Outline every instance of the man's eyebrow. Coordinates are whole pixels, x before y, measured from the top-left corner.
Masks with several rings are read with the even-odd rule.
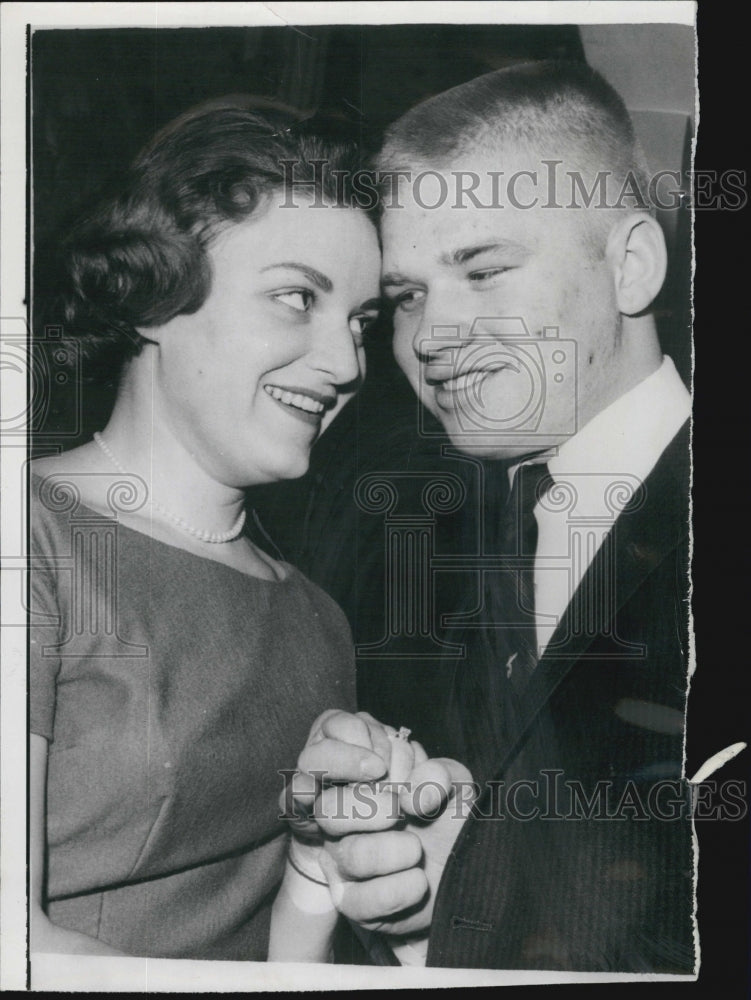
[[[382,297],[373,297],[363,302],[359,307],[360,309],[365,310],[380,311],[384,306],[384,301]]]
[[[333,290],[333,283],[328,277],[315,269],[308,266],[302,263],[291,261],[283,261],[268,265],[260,270],[263,272],[277,268],[284,268],[296,270],[302,273],[312,282],[323,291],[330,292]]]
[[[442,254],[438,258],[441,264],[449,266],[459,265],[485,253],[497,252],[529,255],[531,251],[529,247],[515,241],[498,238],[491,242],[468,246],[459,248],[453,251]],[[382,287],[398,287],[413,283],[398,272],[388,272],[383,275],[381,281]]]
[[[462,264],[476,257],[486,253],[499,251],[504,252],[529,254],[529,248],[515,241],[503,239],[497,239],[490,243],[485,243],[459,248],[450,253],[442,254],[440,258],[441,262],[448,265]]]

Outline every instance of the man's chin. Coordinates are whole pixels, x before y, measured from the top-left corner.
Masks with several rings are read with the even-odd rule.
[[[544,451],[554,449],[566,440],[565,436],[526,434],[515,435],[511,432],[504,433],[459,431],[455,428],[445,428],[453,445],[462,453],[486,460],[507,460],[520,459]]]

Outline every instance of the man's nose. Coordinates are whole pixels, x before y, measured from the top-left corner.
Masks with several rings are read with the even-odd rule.
[[[445,356],[449,353],[468,345],[495,344],[502,344],[531,341],[529,331],[522,317],[512,316],[473,314],[465,314],[460,318],[455,308],[452,322],[446,320],[449,315],[448,309],[444,314],[442,323],[436,315],[429,317],[425,316],[413,339],[413,349],[420,360],[428,361]]]
[[[468,328],[459,324],[434,324],[428,330],[416,335],[413,341],[413,348],[418,359],[425,364],[451,355],[468,340]]]
[[[420,361],[429,362],[433,357],[442,355],[459,347],[471,334],[474,317],[453,298],[448,293],[440,296],[434,295],[428,307],[424,310],[419,324],[413,335],[412,344],[414,352]]]

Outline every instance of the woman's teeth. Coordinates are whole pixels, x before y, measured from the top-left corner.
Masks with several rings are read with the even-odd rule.
[[[324,404],[308,396],[298,393],[293,393],[275,386],[264,386],[266,392],[274,398],[286,404],[313,414],[321,413],[324,409]]]

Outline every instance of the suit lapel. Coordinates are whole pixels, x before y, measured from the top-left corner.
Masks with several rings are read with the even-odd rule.
[[[677,546],[688,535],[688,501],[689,483],[688,464],[689,442],[687,422],[668,447],[653,471],[619,517],[583,578],[530,680],[521,703],[517,727],[508,742],[499,767],[497,758],[493,770],[498,777],[516,755],[530,726],[577,661],[586,658],[588,649],[595,640],[610,630],[616,613],[633,595],[646,578]],[[576,627],[572,610],[602,579],[603,564],[608,558],[612,561],[610,578],[617,581],[613,600],[600,621],[601,628],[596,635]]]

